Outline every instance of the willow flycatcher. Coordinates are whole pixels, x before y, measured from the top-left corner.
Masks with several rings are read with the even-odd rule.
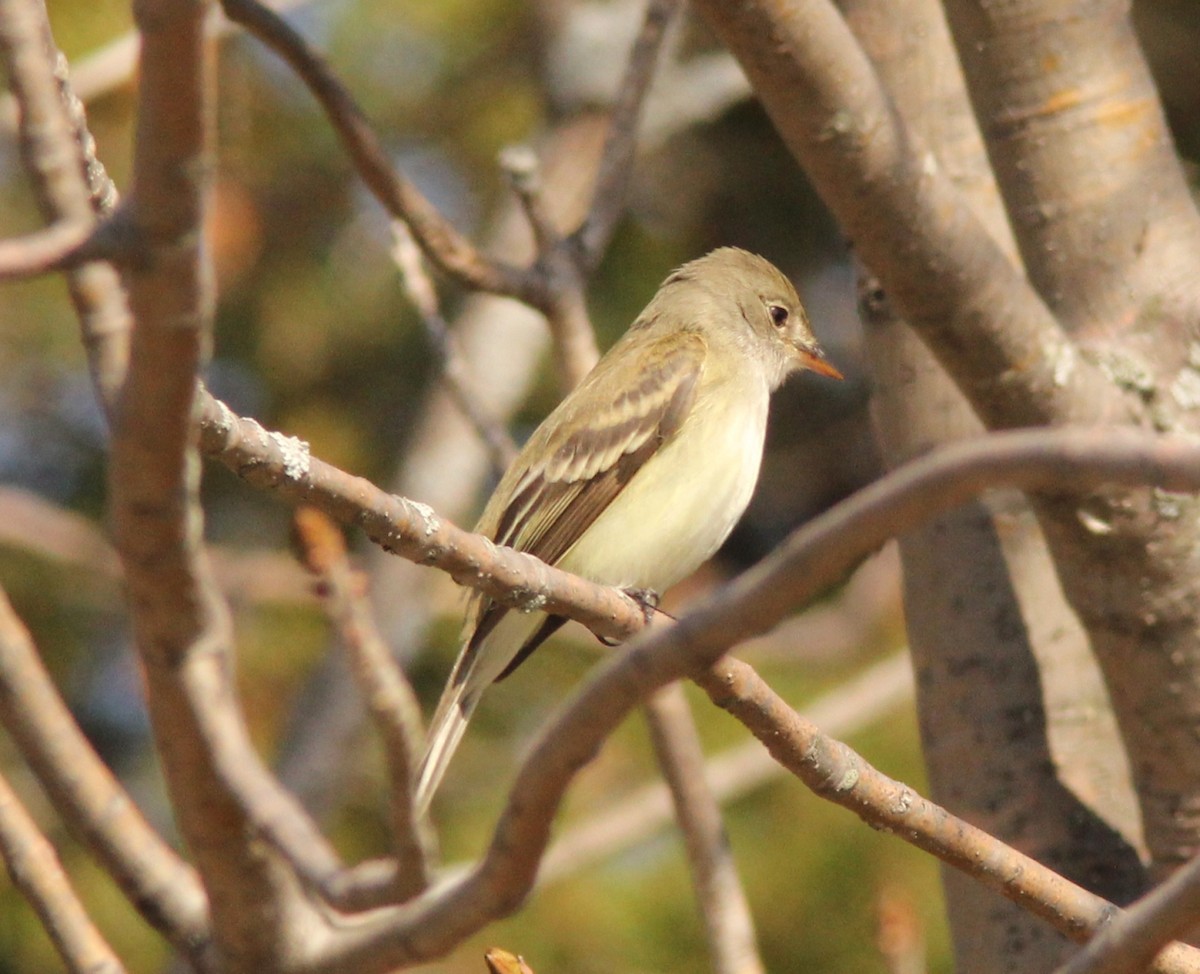
[[[838,379],[842,375],[824,358],[792,283],[767,260],[736,248],[720,248],[675,270],[623,337],[536,430],[498,484],[475,530],[499,543],[534,555],[547,563],[602,584],[659,593],[691,573],[715,552],[744,512],[757,481],[765,437],[769,395],[793,372],[804,369]],[[425,811],[484,689],[508,675],[567,620],[543,613],[514,611],[478,593],[472,597],[459,656],[432,721],[415,791],[418,810]]]

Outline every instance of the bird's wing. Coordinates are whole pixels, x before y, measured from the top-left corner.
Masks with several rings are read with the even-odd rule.
[[[644,343],[637,355],[645,365],[616,396],[598,368],[563,404],[560,413],[544,426],[544,444],[530,452],[543,460],[520,471],[513,489],[502,493],[510,499],[503,509],[485,514],[484,522],[494,521],[494,541],[532,554],[552,565],[557,563],[646,463],[676,432],[692,407],[707,348],[699,335],[675,336]],[[482,598],[475,612],[476,625],[466,648],[469,655],[509,609]],[[500,676],[505,676],[558,626],[540,628]]]
[[[679,428],[693,404],[707,349],[699,336],[673,336],[668,342],[630,335],[630,344],[642,367],[614,398],[604,374],[614,365],[607,357],[539,428],[497,490],[477,529],[498,542],[530,553],[553,565],[564,555],[642,467]],[[476,596],[472,614],[474,623],[432,719],[416,786],[417,807],[423,815],[484,688],[493,681],[505,677],[565,621],[539,613],[518,614],[484,596]],[[544,458],[535,464],[521,463],[529,455]]]

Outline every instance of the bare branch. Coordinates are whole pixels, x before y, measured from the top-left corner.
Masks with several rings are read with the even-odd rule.
[[[26,278],[65,268],[93,258],[83,247],[92,239],[93,224],[88,222],[60,222],[20,238],[0,240],[0,281]]]
[[[498,162],[521,206],[533,234],[535,246],[538,253],[545,253],[560,245],[563,239],[544,199],[541,165],[534,148],[527,145],[513,145],[501,150]]]
[[[413,813],[413,775],[423,734],[420,706],[413,689],[380,636],[366,598],[365,577],[354,570],[347,555],[341,532],[327,517],[311,508],[300,508],[295,515],[295,526],[304,547],[306,564],[321,578],[329,609],[351,661],[352,670],[383,745],[390,781],[390,801],[394,848],[397,861],[395,897],[401,903],[427,888],[430,882],[430,861],[434,852],[434,838],[427,825]]]
[[[609,133],[601,161],[589,214],[571,238],[580,266],[589,274],[595,269],[604,253],[625,207],[627,191],[637,140],[637,131],[646,94],[649,89],[662,45],[672,20],[680,6],[679,0],[648,0],[643,25],[631,51],[627,68],[612,111]]]
[[[318,54],[275,12],[254,0],[221,0],[226,15],[259,39],[290,65],[320,103],[369,190],[392,217],[405,221],[425,254],[441,270],[471,288],[520,298],[540,309],[548,307],[547,296],[538,275],[487,257],[449,223],[413,184],[394,168],[380,141],[356,102]]]
[[[124,974],[125,968],[91,921],[71,886],[54,849],[42,834],[5,779],[0,775],[0,856],[4,859],[13,882],[34,908],[68,970],[76,974]]]
[[[754,974],[765,970],[757,946],[754,924],[715,796],[706,780],[704,754],[683,687],[677,683],[664,688],[648,700],[644,708],[658,762],[670,790],[676,814],[682,833],[715,974]]]
[[[743,722],[779,761],[820,796],[850,809],[871,825],[893,832],[952,866],[963,871],[1052,923],[1059,931],[1077,939],[1085,939],[1117,912],[1117,908],[915,793],[912,789],[883,775],[844,744],[825,735],[816,726],[796,713],[746,664],[728,657],[695,678],[715,703]]]
[[[788,544],[805,563],[806,578],[819,585],[803,587],[806,599],[833,584],[884,541],[994,486],[1072,494],[1106,483],[1184,491],[1200,488],[1200,439],[1179,435],[1156,436],[1128,428],[1067,427],[996,434],[948,445],[894,471],[802,528]],[[343,524],[359,526],[377,544],[409,560],[442,569],[459,582],[515,608],[534,608],[580,621],[600,637],[625,638],[641,629],[645,618],[634,600],[615,590],[596,585],[455,527],[421,504],[386,493],[368,482],[312,457],[304,442],[266,431],[256,421],[236,416],[224,404],[202,391],[199,402],[202,451],[257,487],[273,491],[291,503],[309,503]],[[824,544],[826,534],[839,537],[839,544]],[[844,531],[854,544],[840,539]]]
[[[470,874],[398,910],[367,919],[355,929],[332,931],[319,969],[332,971],[372,965],[371,970],[434,958],[492,919],[513,910],[530,890],[550,835],[550,823],[572,778],[631,709],[653,692],[682,676],[702,674],[739,640],[760,633],[833,583],[884,540],[992,485],[1079,490],[1100,481],[1153,482],[1170,489],[1200,489],[1200,441],[1183,437],[1153,437],[1123,428],[1013,432],[946,447],[893,473],[794,533],[776,552],[668,628],[636,636],[624,653],[604,664],[545,729],[520,770],[486,856]],[[1020,872],[986,877],[1015,901],[1052,921],[1068,936],[1085,937],[1117,909],[1026,857],[1019,857]],[[998,856],[1007,847],[897,785],[882,789],[888,805],[878,813],[892,818],[899,835],[966,862],[981,853]],[[1160,958],[1160,971],[1200,970],[1195,951],[1178,945]],[[839,794],[857,795],[851,775],[831,779]],[[971,836],[971,844],[954,846],[953,835]],[[865,762],[850,767],[863,779]],[[785,715],[776,712],[770,719],[776,728]],[[789,727],[800,719],[787,707]],[[919,807],[921,814],[908,819],[907,810]]]
[[[1086,947],[1060,968],[1056,974],[1121,974],[1148,969],[1161,949],[1174,939],[1183,937],[1194,928],[1200,913],[1200,858],[1196,858],[1177,870],[1157,887],[1129,907],[1098,932]]]
[[[551,883],[607,859],[673,823],[671,799],[666,784],[655,782],[636,789],[610,807],[599,811],[566,831],[550,847],[539,868],[538,885]],[[912,697],[912,680],[909,660],[904,653],[874,665],[859,676],[802,708],[812,721],[837,736],[847,736],[875,723],[881,716]],[[737,799],[751,790],[783,775],[786,771],[754,740],[716,755],[707,762],[705,775],[716,797],[723,803]]]
[[[218,592],[202,542],[203,519],[199,502],[200,462],[193,444],[196,381],[211,324],[212,282],[201,232],[212,170],[212,60],[204,24],[207,5],[148,0],[134,9],[142,35],[141,84],[133,169],[135,193],[127,202],[144,259],[131,265],[125,280],[135,321],[129,367],[113,423],[109,492],[114,538],[125,569],[137,647],[142,660],[149,713],[177,821],[209,893],[214,939],[221,954],[243,968],[276,966],[282,945],[310,924],[319,929],[322,918],[303,893],[290,865],[260,838],[308,826],[262,767],[248,740],[233,687],[232,630],[228,608]],[[304,834],[306,853],[317,858],[324,852],[314,827]]]
[[[194,873],[154,831],[81,732],[52,683],[28,634],[0,591],[0,719],[49,796],[58,814],[82,839],[144,919],[185,956],[202,968],[209,939],[206,898]]]
[[[469,533],[440,518],[423,504],[388,494],[366,480],[343,472],[311,456],[304,442],[266,431],[255,421],[235,416],[224,404],[202,392],[199,404],[201,415],[201,449],[256,487],[270,490],[292,503],[308,503],[341,523],[359,527],[380,546],[412,561],[442,569],[459,583],[473,587],[512,607],[535,608],[573,617],[603,637],[624,638],[642,627],[644,614],[635,601],[619,591],[595,585],[551,567],[526,554],[495,546],[489,539]]]
[[[44,5],[37,3],[9,3],[0,12],[0,53],[7,69],[13,95],[19,105],[19,135],[23,158],[44,216],[53,225],[62,224],[95,226],[92,192],[84,175],[93,173],[80,143],[76,142],[75,120],[67,116],[62,96],[66,86],[64,62],[54,52]],[[71,296],[80,318],[89,366],[103,404],[109,408],[117,393],[126,367],[129,318],[115,270],[105,264],[91,263],[70,271],[67,278]]]
[[[440,310],[436,291],[423,266],[421,255],[405,222],[397,220],[392,223],[394,242],[392,252],[393,259],[399,269],[406,293],[416,309],[441,363],[441,377],[450,395],[477,431],[491,453],[494,468],[501,475],[516,456],[517,449],[510,435],[480,402],[474,391],[475,387],[457,342]]]

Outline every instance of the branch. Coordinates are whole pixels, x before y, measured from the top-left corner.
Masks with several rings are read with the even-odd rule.
[[[819,585],[802,589],[811,598],[838,581],[883,542],[993,486],[1071,494],[1106,484],[1153,486],[1180,491],[1200,489],[1200,439],[1182,435],[1153,436],[1130,428],[1069,427],[997,433],[945,446],[900,467],[806,525],[792,540]],[[381,547],[413,562],[439,568],[458,582],[511,607],[570,617],[604,638],[626,638],[644,626],[644,613],[633,599],[614,589],[596,585],[454,526],[420,503],[388,494],[364,479],[342,471],[310,455],[305,442],[265,430],[256,421],[236,416],[221,402],[202,390],[197,405],[201,419],[201,450],[256,487],[271,491],[292,504],[309,503],[342,524],[357,526]],[[826,545],[823,537],[847,531],[872,539],[865,543]]]
[[[549,884],[617,854],[673,823],[671,797],[665,784],[656,781],[633,790],[610,807],[601,810],[568,829],[550,847],[539,868],[538,885]],[[871,724],[902,702],[911,701],[913,688],[910,663],[906,654],[899,654],[871,667],[857,677],[802,708],[814,723],[839,736],[848,736]],[[754,740],[716,755],[706,763],[705,776],[718,800],[725,804],[782,775],[785,770]]]
[[[205,958],[210,939],[205,895],[191,868],[156,834],[84,736],[51,682],[27,631],[0,590],[0,719],[51,800],[57,813],[82,840],[149,925],[156,929],[184,956],[204,970],[211,966]]]
[[[53,847],[42,834],[5,779],[0,775],[0,856],[4,859],[13,882],[34,908],[68,970],[74,974],[124,974],[125,968],[91,921],[71,886]]]
[[[1122,428],[1015,432],[950,446],[899,469],[795,532],[777,551],[667,629],[637,635],[624,653],[603,665],[545,729],[520,770],[486,856],[470,874],[399,909],[371,918],[355,929],[332,932],[319,967],[323,972],[359,968],[364,972],[432,959],[492,920],[514,909],[529,892],[549,839],[551,821],[573,777],[635,705],[671,681],[704,672],[739,640],[762,632],[842,578],[855,563],[887,539],[991,486],[1082,490],[1101,482],[1152,483],[1170,490],[1200,489],[1200,439],[1150,436]],[[1115,908],[1028,859],[1020,876],[1005,877],[1003,892],[1042,915],[1049,915],[1068,936],[1081,937],[1094,930]],[[1161,970],[1185,970],[1193,951],[1173,946]],[[900,836],[917,839],[903,814],[917,799],[910,791],[892,813],[903,819]],[[1028,898],[1047,888],[1062,892],[1061,901],[1030,903]],[[996,852],[1005,846],[982,835]],[[1079,905],[1079,910],[1062,909],[1058,902]],[[934,820],[945,823],[949,815],[939,811]],[[929,837],[943,842],[942,832]]]
[[[448,222],[415,186],[393,167],[390,159],[362,110],[325,62],[278,14],[254,0],[221,0],[224,13],[274,51],[298,74],[324,110],[368,189],[391,216],[405,222],[426,255],[438,268],[472,289],[515,297],[543,310],[548,307],[548,297],[538,275],[486,257]]]
[[[108,491],[114,538],[124,566],[137,648],[143,665],[149,714],[176,818],[209,894],[214,939],[223,958],[237,958],[237,966],[270,968],[278,964],[280,947],[303,929],[319,929],[322,919],[302,892],[290,866],[261,836],[306,825],[266,773],[249,743],[233,686],[232,631],[228,608],[216,587],[202,540],[203,518],[199,500],[200,463],[193,444],[196,378],[209,337],[214,294],[201,233],[212,171],[212,60],[204,27],[206,5],[147,0],[134,7],[142,35],[141,80],[133,170],[134,195],[126,202],[143,259],[131,265],[125,280],[135,321],[129,367],[114,417]],[[307,850],[315,857],[323,851],[313,828]],[[249,790],[266,779],[261,793]]]
[[[405,291],[416,309],[441,365],[440,375],[451,397],[474,427],[490,452],[494,469],[500,476],[516,456],[517,447],[508,433],[479,401],[458,344],[440,310],[436,291],[421,262],[421,255],[405,223],[393,220],[393,259],[400,271]]]
[[[601,636],[622,639],[642,628],[644,611],[623,592],[593,584],[552,567],[531,556],[494,545],[490,540],[463,530],[441,518],[423,504],[386,493],[368,481],[342,471],[309,455],[306,443],[264,430],[256,421],[235,416],[224,404],[202,391],[198,406],[201,417],[201,450],[256,487],[271,491],[292,504],[307,503],[343,524],[359,527],[381,547],[415,562],[444,570],[455,580],[514,608],[569,615]]]
[[[103,254],[84,246],[93,240],[93,220],[77,222],[62,221],[19,238],[0,240],[0,281],[23,279],[78,265]]]
[[[41,3],[11,2],[0,8],[0,52],[8,72],[12,92],[19,106],[19,134],[23,160],[44,216],[53,225],[96,226],[92,193],[85,176],[99,172],[89,163],[75,126],[80,119],[67,116],[62,95],[68,90],[64,61],[55,58],[45,7]],[[71,271],[67,277],[71,298],[79,315],[90,369],[104,408],[109,409],[120,387],[126,365],[129,317],[115,270],[104,264],[90,263]]]
[[[991,236],[918,136],[905,126],[871,64],[831,0],[767,0],[749,5],[698,0],[696,8],[740,62],[775,126],[892,300],[943,364],[989,428],[1126,420],[1136,413],[1136,403],[1119,392],[1097,367],[1082,359],[1045,304]]]
[[[327,517],[309,507],[297,510],[294,523],[304,549],[306,565],[322,580],[323,593],[350,659],[352,671],[383,745],[390,781],[389,797],[391,809],[393,840],[396,858],[394,891],[397,903],[405,901],[429,886],[434,839],[426,824],[413,813],[413,775],[423,734],[420,706],[410,683],[391,655],[376,626],[365,593],[365,577],[355,571],[348,558],[341,532]]]
[[[740,879],[716,798],[706,779],[704,755],[697,730],[681,684],[672,684],[649,699],[644,707],[657,760],[668,785],[681,830],[715,974],[756,974],[765,970],[758,951],[753,920]]]
[[[1184,937],[1194,928],[1200,913],[1200,858],[1196,858],[1180,868],[1158,886],[1126,909],[1123,915],[1113,918],[1083,949],[1058,970],[1055,974],[1118,974],[1150,968],[1160,950],[1174,939]]]
[[[597,176],[590,212],[570,238],[579,265],[587,275],[594,271],[605,251],[625,207],[642,109],[668,28],[681,5],[678,0],[648,0],[643,25],[633,45],[625,73],[611,113],[610,127]]]

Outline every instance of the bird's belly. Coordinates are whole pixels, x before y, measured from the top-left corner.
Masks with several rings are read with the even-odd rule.
[[[766,417],[766,393],[721,414],[692,417],[697,423],[686,423],[674,439],[654,455],[560,561],[560,567],[605,584],[661,592],[688,575],[712,555],[729,534],[749,503],[759,473]]]

